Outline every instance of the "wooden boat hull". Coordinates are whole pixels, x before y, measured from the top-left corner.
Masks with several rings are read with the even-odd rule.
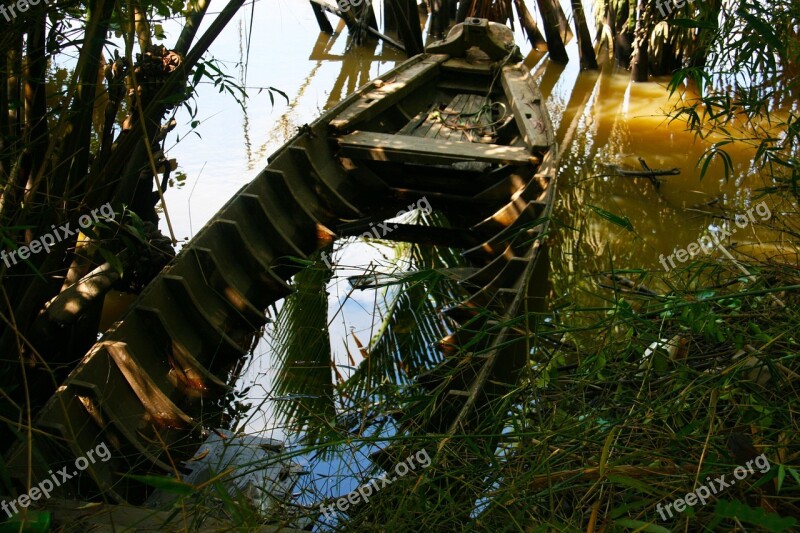
[[[502,364],[497,364],[508,336],[519,335],[507,327],[480,346],[469,346],[477,331],[491,329],[493,317],[511,317],[543,297],[530,279],[545,262],[543,239],[554,196],[557,156],[552,129],[542,97],[524,66],[510,62],[512,49],[506,60],[475,62],[445,54],[422,54],[409,60],[358,90],[297,135],[270,157],[267,167],[249,184],[236,193],[141,294],[121,320],[104,334],[36,417],[33,444],[37,460],[29,466],[27,445],[17,447],[5,458],[11,475],[25,481],[30,466],[34,484],[104,441],[112,451],[112,460],[95,463],[59,488],[67,497],[99,492],[119,501],[140,502],[148,491],[125,473],[171,475],[175,465],[192,457],[203,439],[202,428],[219,426],[221,406],[232,397],[230,387],[260,328],[267,322],[264,309],[291,293],[288,280],[303,267],[300,261],[339,237],[359,233],[358,228],[393,217],[411,202],[425,198],[452,221],[453,228],[399,228],[386,238],[460,247],[475,271],[463,284],[473,296],[446,313],[454,322],[454,334],[440,343],[446,356],[442,364],[419,380],[452,400],[439,405],[426,430],[437,433],[456,417],[463,425],[467,411],[481,406],[469,392],[481,378],[488,392],[497,383],[513,383],[527,356],[518,352]],[[480,33],[484,20],[469,31]],[[467,361],[465,352],[480,354]]]

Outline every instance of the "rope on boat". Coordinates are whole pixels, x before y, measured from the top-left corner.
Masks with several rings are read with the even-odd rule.
[[[508,121],[508,107],[502,102],[497,101],[492,102],[490,98],[493,88],[503,69],[514,54],[514,49],[512,48],[507,56],[501,61],[496,69],[492,81],[484,98],[484,103],[477,111],[469,113],[460,112],[452,113],[446,113],[438,112],[441,122],[447,127],[454,130],[465,131],[470,131],[489,128],[488,133],[484,131],[484,135],[490,135],[496,132],[495,126],[502,123],[501,127],[505,125]],[[448,123],[448,117],[454,116],[458,119],[466,117],[476,117],[476,121],[480,121],[482,115],[488,112],[490,120],[493,118],[492,113],[492,109],[496,106],[502,107],[502,115],[487,124],[478,124],[473,126]],[[469,123],[469,118],[465,119]]]
[[[454,130],[469,131],[478,129],[491,128],[505,120],[508,113],[507,106],[500,101],[487,103],[480,107],[477,111],[469,113],[460,112],[452,113],[447,113],[439,112],[443,124],[449,128]],[[456,122],[459,118],[471,117],[476,117],[475,121],[479,122],[482,116],[488,112],[490,120],[492,117],[492,109],[496,106],[502,107],[502,115],[497,119],[486,124],[478,124],[471,126],[464,124],[455,124],[448,122],[448,117],[457,117]],[[469,123],[469,118],[465,119]]]

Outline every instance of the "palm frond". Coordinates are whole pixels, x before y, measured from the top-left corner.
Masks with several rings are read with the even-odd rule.
[[[383,301],[379,305],[383,318],[367,349],[369,355],[347,382],[348,393],[354,398],[381,396],[381,384],[390,383],[393,387],[407,384],[415,375],[440,361],[441,356],[432,345],[450,332],[438,312],[444,307],[455,303],[464,297],[464,292],[457,284],[457,276],[453,273],[466,264],[463,259],[454,249],[442,247],[401,244],[396,247],[398,270],[406,270],[394,276],[395,282],[384,282],[385,287]],[[448,222],[441,216],[434,213],[423,221],[429,225],[444,225]]]
[[[306,431],[305,439],[314,443],[330,428],[335,416],[334,389],[331,367],[331,348],[327,321],[328,305],[326,286],[332,275],[332,270],[320,261],[316,261],[294,277],[295,292],[287,298],[276,319],[274,344],[276,348],[276,360],[280,370],[276,377],[274,392],[277,398],[276,414],[288,423],[293,424],[297,429]]]

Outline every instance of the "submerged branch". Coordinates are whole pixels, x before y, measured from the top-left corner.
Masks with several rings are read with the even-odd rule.
[[[628,177],[648,177],[655,176],[680,175],[680,168],[663,169],[641,170],[642,171],[634,170],[627,170],[615,165],[609,165],[609,168],[613,170],[621,176]]]

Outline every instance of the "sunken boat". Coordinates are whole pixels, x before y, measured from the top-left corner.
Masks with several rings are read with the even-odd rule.
[[[424,198],[449,221],[449,227],[394,226],[387,239],[459,248],[470,267],[461,283],[470,297],[442,312],[452,324],[452,334],[440,342],[444,360],[419,378],[419,383],[444,398],[424,429],[433,433],[468,427],[471,414],[490,399],[498,383],[513,384],[529,353],[511,340],[524,334],[517,325],[504,323],[543,297],[543,285],[534,274],[547,266],[545,236],[554,199],[558,157],[552,127],[541,93],[522,61],[509,29],[482,19],[469,19],[426,50],[365,85],[299,132],[268,159],[268,165],[254,180],[236,193],[143,291],[118,322],[105,332],[35,417],[32,437],[4,457],[10,473],[22,486],[39,482],[104,442],[111,451],[109,461],[95,461],[57,488],[63,496],[88,498],[99,495],[116,502],[141,503],[148,493],[138,478],[127,475],[172,475],[176,465],[193,457],[230,393],[243,359],[267,320],[266,309],[292,292],[291,279],[311,255],[341,237],[361,234],[367,227],[392,218],[406,206]]]

